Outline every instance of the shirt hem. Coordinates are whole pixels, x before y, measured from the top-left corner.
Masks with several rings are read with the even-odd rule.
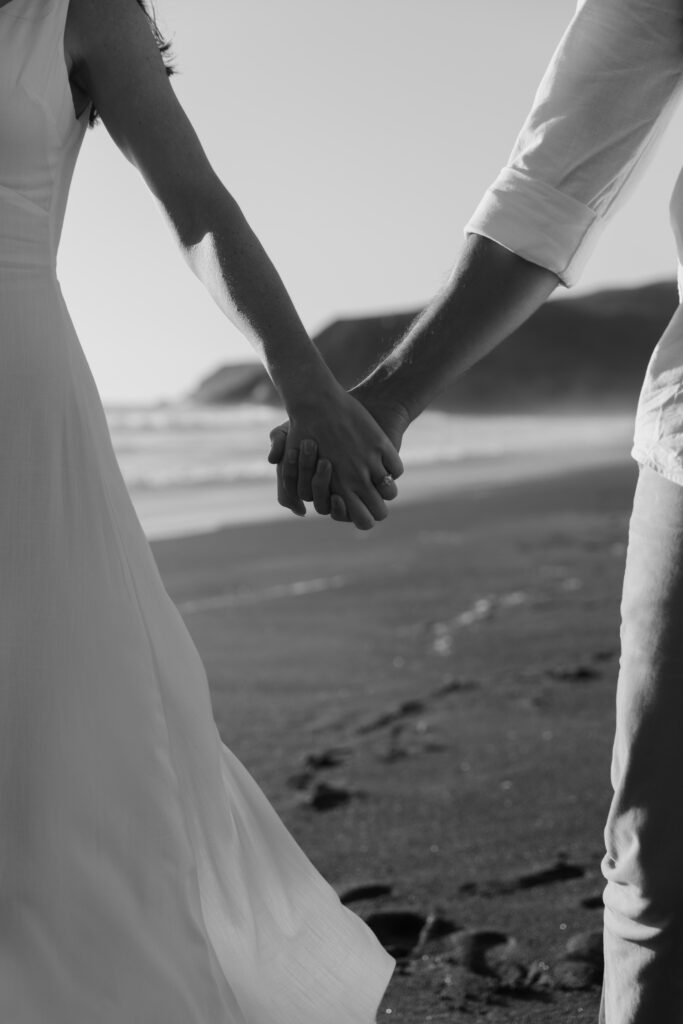
[[[601,219],[596,212],[575,198],[559,191],[546,182],[532,177],[508,166],[502,169],[495,181],[487,190],[464,228],[464,234],[475,233],[490,238],[521,257],[554,273],[568,289],[577,282],[593,249],[602,225]]]
[[[640,467],[646,467],[654,471],[669,481],[676,484],[683,486],[683,465],[666,465],[661,462],[653,452],[645,450],[634,445],[630,453],[631,457],[637,462]]]

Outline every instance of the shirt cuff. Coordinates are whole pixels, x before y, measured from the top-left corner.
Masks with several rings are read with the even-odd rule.
[[[472,233],[490,238],[521,257],[554,272],[568,288],[577,282],[596,243],[602,224],[598,214],[580,201],[559,191],[541,180],[536,179],[507,166],[500,173],[483,197],[464,229],[465,236]]]

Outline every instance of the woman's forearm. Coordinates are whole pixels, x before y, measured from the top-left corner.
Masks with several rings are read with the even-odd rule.
[[[319,402],[326,390],[338,387],[333,376],[308,337],[289,295],[274,266],[231,195],[217,179],[215,185],[194,201],[184,225],[173,224],[185,259],[221,309],[255,348],[290,414],[294,406],[302,406],[313,393]]]
[[[403,339],[369,376],[353,389],[353,394],[371,406],[377,401],[404,409],[412,421],[441,391],[506,338],[543,304],[560,281],[553,272],[525,260],[496,243],[480,235],[470,235],[466,240],[462,252],[447,284],[422,313]]]

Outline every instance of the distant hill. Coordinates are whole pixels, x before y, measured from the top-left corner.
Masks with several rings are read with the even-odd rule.
[[[447,389],[435,402],[433,408],[471,412],[512,411],[634,406],[650,354],[678,305],[676,283],[665,281],[634,288],[601,290],[590,294],[550,300],[500,346]],[[346,389],[364,377],[416,317],[417,311],[376,316],[342,319],[333,322],[313,339],[338,380]],[[200,383],[188,398],[202,404],[227,404],[249,402],[280,404],[278,396],[260,363],[223,366]]]

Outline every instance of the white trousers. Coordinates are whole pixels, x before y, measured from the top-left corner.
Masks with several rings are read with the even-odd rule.
[[[611,776],[614,793],[605,829],[606,852],[601,867],[606,880],[604,924],[605,970],[599,1024],[683,1024],[683,488],[648,467],[641,466],[631,520],[621,608],[621,655]]]

